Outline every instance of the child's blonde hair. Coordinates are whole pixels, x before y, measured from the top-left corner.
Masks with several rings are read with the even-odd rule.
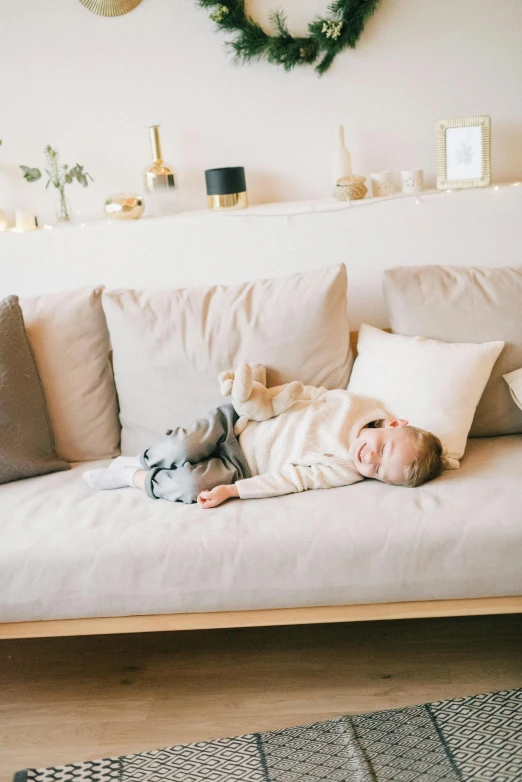
[[[415,461],[404,470],[404,485],[408,487],[417,487],[428,481],[438,477],[446,467],[446,460],[444,450],[440,439],[435,435],[425,430],[409,425],[405,427],[411,436],[415,445],[417,455]]]

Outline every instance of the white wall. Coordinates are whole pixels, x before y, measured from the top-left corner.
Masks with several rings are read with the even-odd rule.
[[[399,265],[433,264],[491,266],[522,266],[521,240],[522,185],[425,194],[421,196],[369,200],[339,209],[335,201],[333,210],[295,214],[261,214],[267,207],[230,214],[195,212],[177,216],[107,224],[103,221],[61,227],[57,230],[0,234],[0,299],[9,294],[31,295],[87,285],[105,284],[110,287],[161,288],[234,283],[265,277],[279,276],[331,264],[345,263],[348,271],[348,298],[351,328],[357,329],[361,321],[378,326],[389,326],[382,290],[383,269]]]
[[[43,166],[42,150],[48,142],[58,148],[67,163],[82,162],[96,180],[85,192],[75,183],[70,189],[73,206],[87,219],[100,215],[105,196],[118,191],[141,189],[140,173],[150,160],[147,125],[161,122],[165,157],[178,168],[181,182],[180,207],[193,209],[204,205],[203,169],[222,165],[245,165],[252,202],[324,197],[330,193],[329,163],[333,126],[344,122],[356,172],[422,166],[433,184],[435,171],[434,123],[439,118],[488,112],[492,118],[493,176],[496,181],[522,178],[522,2],[518,0],[385,0],[364,31],[356,50],[340,54],[329,73],[319,79],[310,67],[288,73],[264,62],[235,68],[223,49],[224,38],[192,0],[145,0],[128,15],[110,20],[89,12],[76,0],[0,0],[0,139],[0,208],[12,213],[16,206],[33,209],[45,223],[54,217],[54,192],[45,194],[42,182],[30,185],[23,181],[18,165]],[[265,21],[270,7],[286,8],[292,28],[299,32],[314,15],[325,10],[329,0],[251,0],[246,4],[255,18]]]

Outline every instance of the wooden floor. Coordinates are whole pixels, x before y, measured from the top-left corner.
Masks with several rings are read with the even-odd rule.
[[[11,640],[0,642],[0,782],[10,782],[15,769],[47,766],[289,726],[333,717],[522,686],[522,615],[497,616],[322,625],[67,638]]]

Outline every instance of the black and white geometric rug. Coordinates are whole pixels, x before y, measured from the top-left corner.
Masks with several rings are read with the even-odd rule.
[[[285,729],[172,747],[138,754],[42,769],[30,769],[15,773],[14,782],[112,782],[316,782],[320,780],[334,782],[522,782],[522,688],[355,716],[341,716],[331,720]]]

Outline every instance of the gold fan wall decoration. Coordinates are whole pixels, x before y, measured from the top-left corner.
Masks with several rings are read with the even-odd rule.
[[[142,0],[80,0],[83,6],[95,14],[107,17],[111,17],[123,15],[134,9]]]

